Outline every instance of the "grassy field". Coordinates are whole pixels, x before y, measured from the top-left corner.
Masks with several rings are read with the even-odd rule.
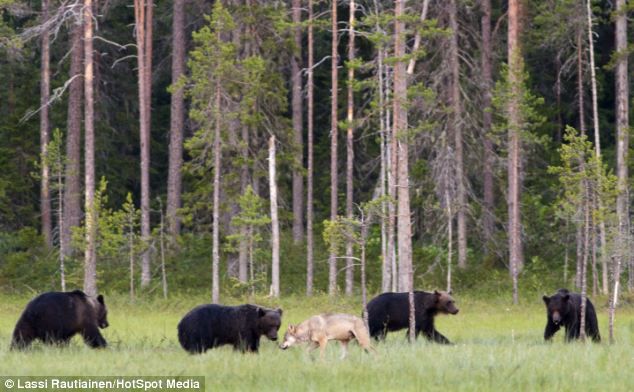
[[[110,345],[107,350],[95,351],[84,346],[78,336],[69,348],[47,347],[38,344],[26,352],[10,352],[8,348],[13,327],[28,299],[0,296],[0,375],[96,376],[101,375],[172,375],[205,376],[207,390],[339,391],[344,390],[383,391],[420,391],[425,390],[466,391],[634,391],[634,307],[623,307],[617,315],[617,344],[607,345],[607,313],[602,299],[595,299],[603,344],[564,344],[561,331],[553,343],[545,344],[542,337],[545,320],[544,307],[539,296],[518,307],[509,307],[506,300],[472,300],[458,297],[459,315],[438,317],[437,328],[456,345],[444,346],[430,344],[421,339],[412,345],[406,344],[404,331],[390,334],[386,343],[376,345],[378,355],[368,355],[352,344],[348,359],[340,360],[338,343],[330,344],[324,361],[308,355],[303,349],[294,347],[285,351],[278,349],[276,343],[263,339],[259,355],[240,354],[227,347],[196,356],[187,355],[180,347],[176,337],[176,326],[181,317],[196,304],[204,302],[204,298],[179,298],[132,303],[124,297],[108,298],[110,327],[103,332]],[[281,306],[284,310],[280,339],[287,324],[301,321],[311,315],[326,311],[341,311],[360,314],[360,303],[318,297],[313,299],[287,298],[275,303],[266,298],[254,302],[269,306]]]

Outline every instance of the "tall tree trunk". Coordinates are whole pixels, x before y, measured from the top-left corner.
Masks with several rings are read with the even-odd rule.
[[[510,0],[508,12],[508,45],[509,73],[508,77],[511,88],[511,96],[508,103],[509,123],[508,138],[508,230],[510,263],[513,286],[513,303],[518,305],[518,292],[517,285],[519,271],[523,265],[520,212],[520,201],[521,181],[520,176],[521,154],[520,136],[521,128],[520,98],[522,94],[521,75],[523,70],[520,43],[520,0]]]
[[[49,108],[48,103],[50,95],[50,55],[49,32],[46,27],[42,33],[41,44],[41,62],[40,73],[41,77],[40,88],[40,137],[41,171],[40,205],[41,219],[41,230],[45,243],[48,247],[52,247],[52,218],[50,188],[50,173],[48,159],[47,161],[50,128],[49,119]],[[49,17],[49,0],[42,0],[42,24],[47,24]]]
[[[314,97],[313,74],[314,58],[313,35],[313,7],[312,0],[308,0],[308,60],[307,83],[307,98],[308,112],[307,127],[308,149],[307,188],[307,216],[306,220],[307,244],[307,265],[306,292],[307,296],[312,296],[313,290],[314,249],[313,226],[313,163],[313,132],[314,110]]]
[[[601,161],[601,151],[597,92],[597,88],[594,51],[592,20],[592,14],[590,0],[586,1],[587,11],[588,35],[588,49],[590,61],[591,81],[592,105],[594,133],[595,154],[598,160]],[[607,240],[605,222],[600,219],[599,226],[599,234],[601,255],[602,275],[602,293],[607,294],[609,290],[608,285],[608,271],[607,248]],[[602,209],[602,201],[600,195],[597,194],[598,209]],[[601,185],[597,186],[600,190]]]
[[[292,0],[292,19],[294,26],[294,41],[295,45],[291,59],[292,101],[292,121],[294,133],[295,155],[295,165],[292,176],[293,218],[293,239],[296,244],[303,240],[303,176],[301,168],[303,165],[303,116],[301,64],[302,54],[301,50],[302,46],[301,9],[301,0]]]
[[[96,270],[96,251],[97,217],[94,201],[95,191],[95,166],[94,143],[94,99],[93,82],[94,78],[93,65],[93,0],[83,0],[84,49],[84,88],[85,106],[84,110],[85,142],[85,254],[84,277],[84,293],[94,297],[97,293]]]
[[[583,74],[583,57],[582,55],[583,51],[582,30],[578,29],[576,38],[577,46],[577,81],[578,103],[579,127],[581,134],[585,135],[587,130],[585,120],[585,108],[584,97]]]
[[[562,109],[562,102],[561,98],[562,92],[562,71],[561,54],[562,50],[560,48],[557,52],[555,60],[555,70],[556,74],[555,87],[556,104],[557,120],[557,126],[554,137],[555,142],[559,144],[562,142],[562,132],[563,128]]]
[[[331,0],[332,4],[332,13],[331,18],[332,38],[331,47],[332,51],[331,58],[331,153],[331,215],[330,217],[333,222],[337,219],[338,207],[338,160],[337,156],[338,142],[338,123],[337,119],[338,105],[338,43],[337,10],[337,0]],[[335,295],[337,290],[337,262],[336,255],[332,249],[329,255],[329,282],[328,291],[331,296]]]
[[[447,244],[448,242],[447,251],[447,292],[451,292],[452,274],[451,276],[452,269],[451,271],[453,236],[453,216],[451,206],[451,199],[449,196],[449,194],[447,187],[445,190],[445,200],[447,212]]]
[[[269,139],[269,177],[270,197],[271,219],[271,235],[272,257],[272,268],[271,273],[272,277],[271,294],[274,297],[279,297],[280,291],[280,261],[279,246],[280,248],[278,209],[277,194],[276,171],[276,159],[275,136],[272,135]]]
[[[71,240],[72,228],[80,225],[81,219],[81,189],[80,170],[82,106],[83,84],[82,74],[84,49],[82,37],[83,33],[82,19],[79,15],[72,28],[71,34],[70,77],[67,118],[66,159],[63,210],[63,220],[64,224],[60,232],[60,252],[67,258],[71,253]],[[80,13],[81,5],[77,5],[75,12]]]
[[[354,32],[355,20],[355,4],[354,0],[350,0],[349,17],[349,25],[348,60],[350,63],[348,67],[347,94],[347,130],[346,147],[347,151],[346,172],[346,215],[349,219],[353,219],[353,175],[354,153],[353,145],[354,141],[354,93],[353,89],[354,77],[354,67],[352,64],[355,58],[355,36]],[[351,296],[353,292],[354,279],[353,245],[352,240],[348,240],[346,244],[346,258],[345,294]]]
[[[386,126],[385,115],[385,103],[384,74],[385,70],[383,56],[383,49],[379,47],[377,61],[378,61],[377,72],[379,95],[379,113],[380,135],[381,149],[380,147],[381,161],[380,177],[381,185],[381,196],[383,200],[381,203],[381,233],[382,255],[382,292],[386,292],[390,291],[392,279],[392,267],[390,254],[392,247],[388,240],[390,225],[389,226],[388,204],[392,203],[384,201],[387,194],[386,182],[388,175],[389,166],[388,162]],[[380,14],[375,0],[375,9],[376,15]]]
[[[397,211],[397,230],[399,281],[399,291],[411,291],[410,278],[412,274],[412,258],[410,208],[408,160],[408,150],[409,146],[407,100],[407,79],[405,59],[405,27],[402,18],[404,14],[404,0],[395,0],[395,44],[394,48],[397,61],[394,67],[394,110],[393,121],[394,125],[393,134],[394,139],[393,143],[397,145],[397,189],[398,198]]]
[[[140,136],[141,202],[141,235],[144,246],[141,256],[141,287],[147,287],[151,279],[149,242],[151,237],[150,224],[150,188],[149,181],[150,151],[151,93],[152,17],[153,5],[151,0],[135,0],[135,14],[138,70]]]
[[[492,48],[491,25],[491,0],[482,0],[481,8],[483,13],[481,21],[482,47],[481,59],[483,90],[483,145],[484,151],[483,174],[483,203],[484,207],[483,222],[484,237],[488,244],[486,248],[488,253],[491,251],[491,243],[494,237],[495,221],[494,211],[495,207],[494,180],[493,170],[494,162],[494,153],[493,144],[490,134],[492,130],[492,113],[490,109],[491,105],[492,97],[493,80],[492,75]]]
[[[610,332],[610,341],[613,341],[613,325],[615,314],[615,308],[618,297],[621,273],[621,267],[625,261],[628,254],[629,200],[628,184],[629,112],[628,60],[626,54],[628,42],[627,37],[627,14],[624,9],[627,5],[625,0],[616,0],[616,48],[618,59],[616,66],[616,107],[617,141],[616,151],[617,159],[616,165],[618,194],[617,199],[617,210],[618,230],[617,249],[614,270],[614,285],[611,299],[609,316]]]
[[[240,181],[240,189],[242,196],[246,193],[248,186],[251,182],[249,172],[248,162],[249,156],[249,140],[250,136],[249,127],[246,125],[242,125],[241,131],[242,135],[241,146],[241,151],[242,159]],[[245,283],[248,281],[248,228],[243,225],[240,229],[239,253],[238,258],[238,278],[240,282]]]
[[[467,246],[466,217],[466,194],[463,170],[464,166],[463,161],[462,118],[462,105],[460,93],[460,71],[458,47],[458,33],[457,10],[456,0],[450,0],[449,5],[449,24],[452,31],[450,42],[450,53],[449,53],[451,73],[451,96],[452,116],[451,127],[453,131],[456,168],[455,171],[457,185],[456,202],[458,252],[458,267],[462,268],[466,268]]]
[[[219,238],[220,202],[220,185],[221,163],[221,97],[220,82],[216,80],[214,110],[215,120],[213,150],[214,158],[213,196],[213,204],[212,241],[212,303],[219,303]]]
[[[585,329],[587,286],[587,266],[589,253],[590,239],[590,213],[591,205],[589,191],[588,180],[584,178],[583,185],[583,199],[584,221],[584,247],[581,272],[581,296],[580,319],[580,338],[583,342],[586,337]]]
[[[172,239],[180,233],[180,219],[178,215],[178,210],[181,206],[181,172],[183,160],[183,136],[185,115],[184,106],[184,93],[182,88],[177,88],[172,91],[170,110],[170,135],[169,152],[166,217],[167,221],[167,229]],[[173,7],[172,34],[172,84],[175,85],[185,72],[186,45],[185,34],[185,0],[174,0]]]

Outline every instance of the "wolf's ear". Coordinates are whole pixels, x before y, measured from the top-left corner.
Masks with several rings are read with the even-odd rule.
[[[296,331],[296,327],[292,324],[289,324],[288,329],[288,330],[290,333],[294,333]]]

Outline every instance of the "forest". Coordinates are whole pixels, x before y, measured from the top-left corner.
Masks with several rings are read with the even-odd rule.
[[[0,0],[0,213],[0,285],[6,293],[82,288],[91,295],[101,291],[138,297],[178,293],[204,295],[219,303],[223,297],[327,294],[336,297],[436,287],[476,295],[500,295],[517,304],[532,295],[564,287],[609,298],[611,322],[618,299],[634,289],[629,188],[629,14],[632,6],[625,1],[545,0],[350,1],[176,0],[172,1]]]

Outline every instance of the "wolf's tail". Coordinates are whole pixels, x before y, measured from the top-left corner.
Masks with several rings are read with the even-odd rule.
[[[354,323],[354,328],[352,332],[361,347],[368,353],[372,351],[376,353],[376,350],[372,346],[370,342],[370,336],[367,328],[364,323],[362,319],[356,319]]]

